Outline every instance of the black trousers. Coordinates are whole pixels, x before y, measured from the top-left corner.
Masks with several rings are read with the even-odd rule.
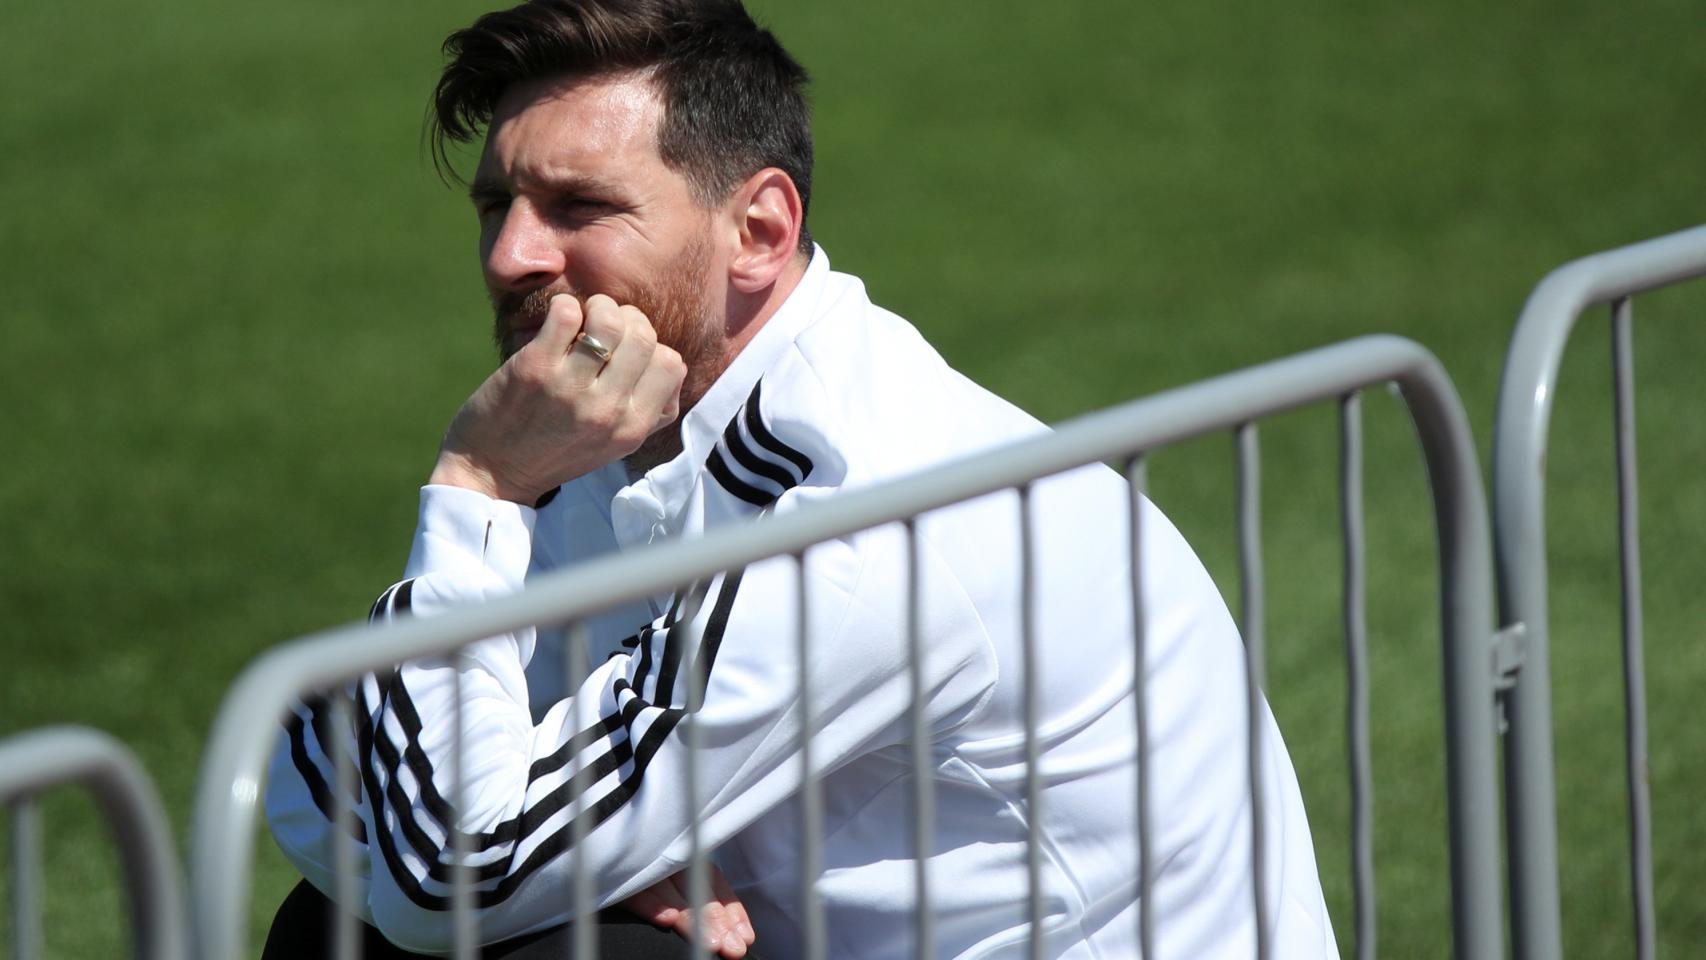
[[[304,880],[290,893],[275,915],[261,960],[297,960],[332,956],[334,904]],[[618,909],[607,909],[596,916],[596,940],[600,960],[690,960],[686,939]],[[574,957],[572,928],[564,926],[481,947],[479,957],[509,960],[569,960]],[[360,932],[364,960],[411,960],[425,956],[409,952],[390,943],[375,928],[362,924]]]

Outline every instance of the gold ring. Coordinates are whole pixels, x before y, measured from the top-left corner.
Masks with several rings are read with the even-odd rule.
[[[582,332],[575,341],[574,346],[583,348],[597,359],[602,364],[608,363],[613,351],[589,333]]]

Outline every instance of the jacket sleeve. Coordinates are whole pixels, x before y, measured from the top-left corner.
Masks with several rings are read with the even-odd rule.
[[[303,877],[329,897],[335,895],[335,850],[333,842],[340,807],[349,814],[347,821],[357,854],[355,888],[357,912],[365,921],[372,922],[367,907],[369,876],[365,854],[368,835],[365,814],[365,797],[359,773],[353,763],[354,738],[351,729],[343,730],[346,792],[340,793],[332,761],[337,735],[329,699],[314,696],[293,705],[283,720],[270,764],[265,797],[265,813],[271,833],[282,852]]]
[[[341,731],[347,791],[340,795],[333,761],[337,731],[330,697],[316,695],[293,705],[283,720],[270,763],[264,807],[270,831],[284,855],[312,885],[330,897],[334,889],[334,833],[340,808],[351,813],[350,830],[357,849],[356,903],[363,921],[375,922],[371,907],[371,865],[396,849],[375,834],[371,800],[380,789],[402,789],[402,785],[374,779],[374,750],[384,755],[391,741],[372,735],[391,676],[369,676],[341,692],[350,699],[353,727]],[[534,510],[451,487],[424,487],[409,572],[422,573],[387,589],[368,611],[370,621],[390,620],[417,604],[429,609],[503,595],[521,588],[530,559]],[[534,645],[533,629],[484,641],[477,652],[501,665],[528,660]],[[516,670],[502,670],[500,681],[525,702],[525,681]]]
[[[802,578],[793,558],[781,558],[723,574],[678,592],[667,613],[641,631],[635,646],[595,667],[583,687],[532,723],[525,671],[534,640],[530,632],[481,640],[451,659],[413,662],[364,682],[356,692],[363,788],[372,920],[397,945],[426,953],[449,947],[453,830],[466,832],[481,939],[496,940],[563,923],[570,910],[575,820],[586,830],[583,856],[601,905],[624,898],[681,869],[689,859],[691,822],[697,813],[702,847],[713,850],[795,792],[801,779],[798,629]],[[887,529],[813,547],[806,574],[814,767],[820,772],[897,741],[908,702],[904,543],[899,532]],[[520,587],[530,513],[460,491],[439,495],[429,490],[407,577],[379,598],[377,618],[425,615]],[[932,720],[945,730],[973,714],[994,686],[993,655],[970,608],[964,617],[935,613],[926,671]],[[465,720],[463,804],[453,806],[452,724],[459,695]],[[687,747],[690,725],[700,749],[691,772]]]

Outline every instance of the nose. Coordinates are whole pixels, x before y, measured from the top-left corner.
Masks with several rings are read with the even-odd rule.
[[[495,234],[483,238],[483,265],[488,285],[495,290],[524,291],[546,285],[563,273],[566,262],[558,235],[525,198],[515,198],[497,225]]]

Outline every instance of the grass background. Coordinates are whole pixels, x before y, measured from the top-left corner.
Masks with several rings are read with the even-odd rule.
[[[0,4],[0,323],[0,613],[0,734],[58,721],[100,726],[133,746],[157,779],[182,843],[198,757],[223,691],[244,663],[274,642],[359,615],[404,561],[419,484],[445,421],[490,365],[471,214],[432,174],[417,145],[442,36],[483,10],[469,2],[229,4],[223,2]],[[1485,457],[1503,348],[1524,295],[1547,270],[1573,257],[1706,221],[1706,62],[1698,2],[1349,3],[987,3],[924,8],[891,0],[808,7],[766,0],[755,7],[814,73],[818,169],[811,226],[839,268],[863,275],[877,300],[914,320],[964,371],[1049,421],[1366,331],[1400,332],[1434,349],[1457,380]],[[1628,950],[1606,328],[1598,315],[1583,323],[1564,366],[1550,458],[1555,698],[1567,943],[1576,957]],[[1660,952],[1679,956],[1706,939],[1702,742],[1693,700],[1706,678],[1701,571],[1706,514],[1699,286],[1640,300],[1637,331]],[[1367,409],[1380,943],[1386,956],[1444,956],[1450,949],[1432,532],[1413,436],[1396,401],[1375,393]],[[1351,950],[1332,415],[1319,409],[1284,417],[1263,430],[1271,693],[1304,782],[1341,949]],[[47,952],[56,958],[117,956],[125,921],[112,858],[84,800],[57,796],[47,803]],[[1231,442],[1215,437],[1155,457],[1154,491],[1234,597]],[[256,929],[292,880],[262,837]]]

